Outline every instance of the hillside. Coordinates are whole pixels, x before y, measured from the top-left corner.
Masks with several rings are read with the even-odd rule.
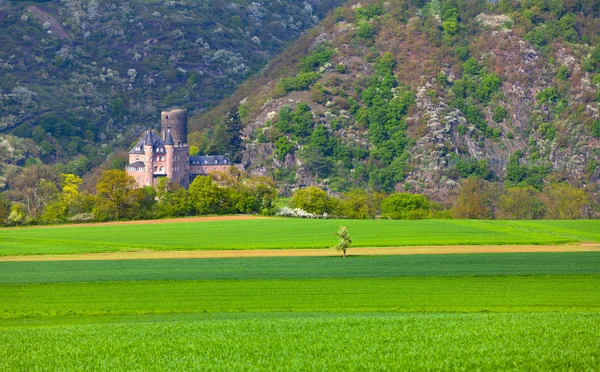
[[[102,162],[113,149],[127,148],[140,131],[158,123],[160,111],[173,106],[185,107],[192,113],[208,109],[233,92],[237,86],[262,68],[305,30],[315,25],[333,7],[344,1],[340,0],[309,0],[302,2],[286,0],[273,2],[184,0],[178,1],[148,1],[130,0],[114,2],[92,0],[54,1],[0,1],[0,129],[2,141],[22,142],[19,138],[33,139],[34,143],[18,144],[29,148],[26,156],[11,155],[13,147],[3,146],[8,158],[4,163],[23,164],[26,158],[39,159],[47,163],[66,163],[83,154],[83,167],[71,166],[79,175]],[[17,137],[6,137],[7,132]]]
[[[233,97],[211,112],[193,117],[197,140],[211,133],[206,124],[229,111],[230,117],[239,113],[244,125],[241,153],[244,163],[251,172],[273,176],[283,186],[316,184],[334,191],[343,191],[358,187],[384,191],[403,190],[423,192],[441,201],[453,191],[460,179],[473,175],[489,180],[541,188],[545,183],[567,181],[579,187],[597,187],[600,171],[600,123],[599,119],[600,47],[593,48],[600,40],[599,3],[591,1],[501,1],[497,4],[481,1],[425,1],[393,0],[352,2],[340,8],[273,62],[264,75],[244,85]]]

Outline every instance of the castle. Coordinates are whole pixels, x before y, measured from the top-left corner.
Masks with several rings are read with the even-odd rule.
[[[126,173],[135,179],[139,187],[150,186],[155,186],[160,178],[166,177],[186,188],[194,178],[200,175],[205,175],[215,172],[227,172],[231,166],[241,167],[238,165],[234,165],[229,158],[223,155],[203,156],[190,156],[187,141],[187,114],[185,110],[177,109],[168,112],[164,111],[161,115],[161,135],[150,129],[144,133],[129,153],[129,163],[126,167]]]

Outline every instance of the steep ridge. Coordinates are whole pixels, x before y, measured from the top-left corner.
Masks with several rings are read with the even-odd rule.
[[[460,179],[473,175],[489,180],[542,188],[545,183],[567,181],[580,187],[597,187],[600,171],[600,123],[599,118],[600,48],[596,47],[600,34],[599,4],[587,1],[501,1],[496,4],[484,1],[430,1],[391,0],[352,2],[340,8],[273,62],[262,77],[249,82],[216,110],[192,119],[203,132],[196,133],[196,139],[206,138],[206,123],[228,110],[230,119],[239,115],[244,124],[241,153],[245,166],[254,173],[270,175],[289,187],[316,184],[333,191],[343,191],[358,187],[384,191],[403,190],[425,193],[440,201],[452,193]],[[203,141],[195,143],[203,149]]]

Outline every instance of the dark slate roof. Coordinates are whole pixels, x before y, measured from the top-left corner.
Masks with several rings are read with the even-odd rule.
[[[224,155],[211,155],[207,156],[190,156],[190,165],[223,165],[227,164],[231,165],[232,163],[230,159]]]
[[[129,163],[127,167],[145,167],[145,166],[144,162],[140,161],[135,162],[130,164]]]
[[[132,154],[145,154],[144,150],[144,146],[147,145],[153,146],[154,153],[165,153],[164,144],[160,137],[158,133],[153,130],[148,130],[144,135],[140,137],[140,139],[132,149],[129,153]]]
[[[144,143],[142,138],[140,138],[140,139],[136,144],[129,152],[129,154],[144,154],[144,148],[143,150]]]
[[[170,127],[168,127],[167,130],[166,137],[164,143],[166,145],[170,145],[174,146],[174,142],[172,137]]]

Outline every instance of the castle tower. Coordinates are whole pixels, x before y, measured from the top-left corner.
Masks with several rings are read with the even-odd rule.
[[[186,110],[182,109],[175,109],[170,111],[163,111],[161,114],[161,137],[166,139],[166,134],[169,127],[170,127],[172,136],[175,146],[182,146],[187,144],[187,114]]]
[[[174,163],[173,165],[174,151],[174,141],[172,137],[170,126],[167,126],[166,133],[164,137],[164,146],[166,153],[166,164],[165,164],[167,179],[173,179],[173,171]]]
[[[152,140],[151,132],[148,130],[146,133],[144,140],[144,162],[145,168],[143,184],[145,186],[153,186],[153,158],[154,154],[153,152],[154,144]]]

